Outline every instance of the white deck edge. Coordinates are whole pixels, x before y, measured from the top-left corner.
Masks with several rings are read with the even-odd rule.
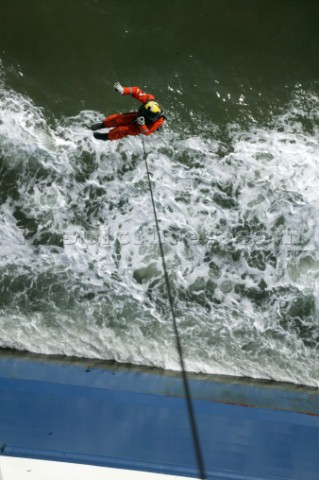
[[[0,456],[0,480],[55,480],[59,479],[76,480],[88,480],[88,479],[101,480],[190,480],[190,477],[175,476],[171,475],[120,469],[111,468],[71,463],[24,458],[20,458],[8,456]]]

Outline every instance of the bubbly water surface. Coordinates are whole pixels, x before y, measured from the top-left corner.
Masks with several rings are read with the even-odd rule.
[[[319,236],[318,232],[319,188],[318,97],[315,90],[296,85],[285,108],[267,122],[247,122],[246,127],[230,120],[223,129],[211,122],[202,123],[196,113],[190,115],[197,128],[182,128],[177,116],[159,133],[147,138],[131,137],[124,141],[104,143],[95,141],[87,127],[102,115],[98,111],[82,110],[77,116],[58,118],[39,106],[27,95],[10,88],[3,77],[0,86],[0,157],[1,161],[0,252],[0,310],[1,346],[49,354],[65,354],[174,369],[179,368],[143,158],[143,140],[146,149],[179,327],[188,370],[286,381],[319,386],[319,288]],[[238,103],[245,103],[244,97],[238,95]]]

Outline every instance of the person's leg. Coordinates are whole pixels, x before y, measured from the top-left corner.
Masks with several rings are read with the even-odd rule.
[[[135,121],[137,117],[137,112],[127,112],[129,113],[112,114],[105,118],[103,122],[103,126],[106,128],[118,127],[131,124],[131,123]]]
[[[126,136],[131,135],[136,135],[140,134],[139,128],[135,122],[137,113],[135,112],[128,112],[130,113],[118,114],[113,114],[109,116],[104,120],[102,128],[113,128],[107,133],[94,132],[94,137],[99,140],[118,140]]]
[[[130,124],[128,125],[120,126],[109,131],[107,135],[109,140],[118,140],[124,137],[129,135],[132,136],[140,134],[140,132],[136,124]]]
[[[90,127],[92,131],[94,131],[104,128],[104,123],[102,122],[98,122],[96,123],[91,125],[91,127]]]
[[[137,112],[129,112],[127,113],[122,113],[118,114],[118,113],[110,115],[103,120],[102,122],[98,122],[92,125],[90,128],[94,131],[105,128],[109,128],[116,127],[124,125],[127,125],[135,121],[137,117]],[[93,135],[97,138],[101,135],[99,134],[97,135]]]
[[[94,138],[98,140],[102,140],[104,141],[109,140],[108,133],[106,133],[94,132],[93,134]]]
[[[107,133],[94,132],[93,134],[96,139],[105,141],[108,140],[118,140],[124,137],[129,135],[132,136],[140,134],[140,132],[138,128],[135,124],[130,124],[128,125],[120,126],[112,129]]]

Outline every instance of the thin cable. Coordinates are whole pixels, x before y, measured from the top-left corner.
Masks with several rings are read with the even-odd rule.
[[[179,357],[181,369],[184,390],[190,424],[198,468],[199,476],[200,479],[205,480],[206,478],[205,469],[199,436],[190,392],[188,380],[183,357],[183,353],[175,314],[172,295],[166,265],[162,241],[154,199],[153,192],[146,154],[144,139],[142,139],[144,154],[144,158],[148,180],[149,187],[153,209],[158,239],[164,274],[170,308],[172,316],[176,342],[176,345]]]

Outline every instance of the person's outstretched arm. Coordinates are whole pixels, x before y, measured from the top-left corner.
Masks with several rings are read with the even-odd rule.
[[[136,86],[130,87],[124,87],[118,82],[117,81],[114,85],[114,90],[121,94],[122,95],[130,95],[142,103],[146,103],[147,102],[155,99],[154,95],[143,92],[140,88]]]

